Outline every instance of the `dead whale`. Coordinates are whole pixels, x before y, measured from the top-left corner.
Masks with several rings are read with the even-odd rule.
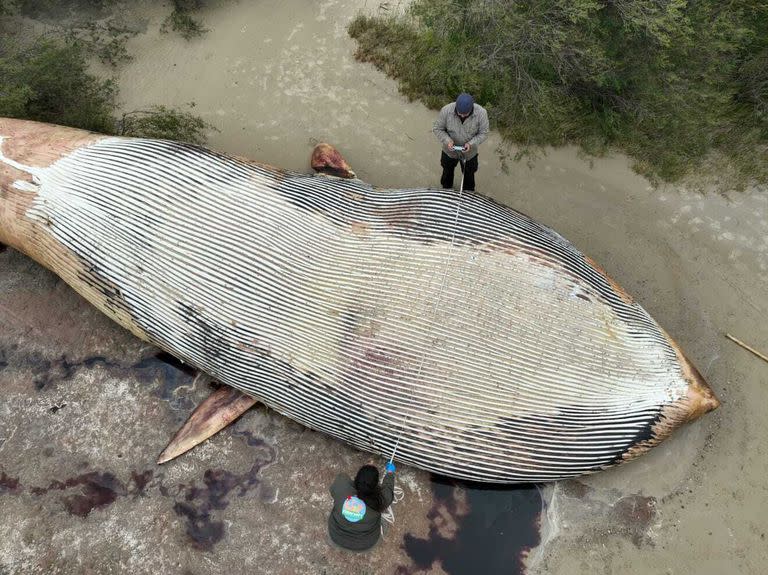
[[[0,241],[20,250],[59,275],[93,305],[133,333],[290,418],[362,449],[389,457],[397,445],[396,460],[455,478],[504,483],[556,480],[594,472],[636,457],[666,438],[674,429],[717,407],[719,401],[670,336],[596,264],[557,233],[514,210],[476,194],[427,189],[383,190],[356,180],[293,173],[181,143],[110,137],[34,122],[0,119]]]

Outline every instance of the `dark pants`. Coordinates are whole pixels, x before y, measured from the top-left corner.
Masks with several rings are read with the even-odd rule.
[[[441,180],[441,186],[445,189],[452,189],[453,185],[455,166],[459,163],[459,159],[455,159],[448,156],[445,152],[441,152],[441,165],[443,169]],[[463,166],[464,176],[464,190],[475,191],[475,173],[478,169],[478,155],[475,155],[474,157],[466,161]]]

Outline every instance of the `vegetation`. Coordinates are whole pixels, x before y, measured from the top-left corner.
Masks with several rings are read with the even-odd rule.
[[[488,106],[490,115],[505,138],[527,150],[540,146],[576,143],[589,153],[599,154],[616,147],[634,157],[636,169],[655,180],[675,181],[695,170],[725,170],[742,184],[752,181],[768,182],[768,33],[768,5],[762,0],[722,1],[718,0],[414,0],[404,14],[355,18],[348,31],[358,42],[357,58],[373,63],[400,81],[402,92],[436,109],[464,90],[473,93],[478,101]]]
[[[127,40],[136,35],[135,31],[112,21],[87,21],[80,24],[72,24],[64,35],[67,41],[80,47],[87,55],[97,57],[101,62],[114,68],[123,63],[131,60],[126,47]]]
[[[203,35],[208,30],[202,26],[203,25],[190,14],[203,6],[205,0],[173,0],[174,9],[161,26],[161,31],[167,33],[169,29],[178,33],[187,40]]]
[[[119,124],[118,135],[176,140],[197,144],[203,144],[206,140],[206,132],[214,128],[200,118],[190,113],[175,109],[168,108],[164,106],[152,106],[147,110],[135,111],[123,114]]]
[[[56,10],[88,9],[101,10],[118,0],[0,0],[0,116],[43,121],[109,134],[170,139],[199,144],[205,143],[207,131],[215,129],[195,115],[183,110],[161,106],[151,106],[145,110],[129,112],[116,119],[118,92],[113,80],[100,78],[89,72],[89,62],[94,56],[115,67],[129,58],[124,43],[134,32],[113,23],[109,17],[99,21],[73,22],[32,40],[6,32],[14,28],[16,14],[52,17]]]
[[[96,13],[101,11],[109,5],[115,3],[116,0],[4,0],[4,3],[15,6],[22,14],[31,18],[44,18],[59,17],[65,14],[75,11],[88,11]]]
[[[115,105],[115,87],[112,81],[99,79],[88,73],[87,62],[81,49],[74,45],[67,45],[48,38],[41,38],[30,46],[23,49],[16,46],[8,47],[0,53],[0,76],[4,80],[0,86],[0,116],[29,119],[66,125],[106,133],[114,133],[114,123],[112,115]]]

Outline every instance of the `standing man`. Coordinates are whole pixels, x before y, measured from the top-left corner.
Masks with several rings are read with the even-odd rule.
[[[445,105],[441,110],[438,117],[433,126],[433,132],[442,144],[441,163],[443,169],[441,184],[444,189],[452,189],[455,168],[460,159],[464,159],[464,190],[475,191],[475,180],[474,175],[478,168],[478,146],[487,138],[489,130],[489,122],[487,112],[483,107],[475,103],[471,94],[463,93],[457,97],[456,102]],[[461,146],[461,150],[453,149]]]

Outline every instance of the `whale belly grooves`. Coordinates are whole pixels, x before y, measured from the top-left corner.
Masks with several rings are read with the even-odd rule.
[[[492,482],[550,481],[593,472],[639,455],[669,435],[676,427],[716,407],[718,402],[699,374],[661,327],[593,262],[557,233],[510,208],[473,194],[440,190],[380,190],[358,181],[295,174],[175,142],[97,136],[66,128],[0,119],[0,241],[17,247],[57,273],[99,309],[141,337],[301,423],[364,449],[389,456],[398,439],[397,460],[453,477]]]

